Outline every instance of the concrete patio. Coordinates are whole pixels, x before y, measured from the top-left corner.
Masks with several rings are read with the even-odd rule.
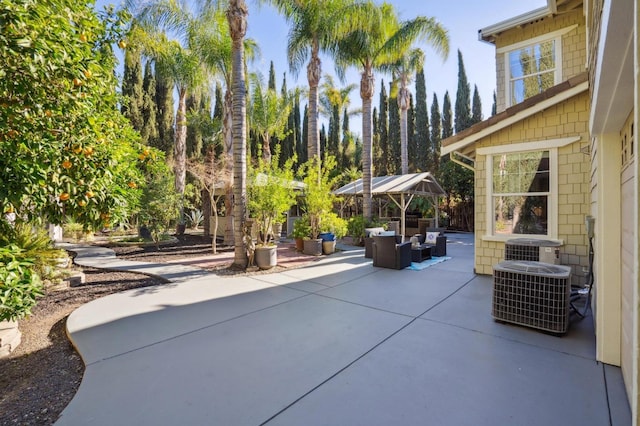
[[[521,327],[494,322],[491,316],[492,277],[473,274],[473,235],[449,234],[448,260],[421,271],[376,269],[360,250],[342,251],[304,268],[278,273],[235,278],[207,275],[157,287],[138,289],[102,298],[80,307],[68,318],[68,333],[84,359],[86,370],[80,389],[57,423],[61,425],[532,425],[629,425],[630,414],[620,369],[595,362],[594,333],[591,316],[573,324],[566,336],[558,337]]]

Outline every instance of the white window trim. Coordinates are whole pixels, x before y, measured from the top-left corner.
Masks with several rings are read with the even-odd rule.
[[[510,64],[508,56],[510,52],[516,50],[542,43],[548,41],[555,40],[555,60],[554,85],[559,84],[562,80],[562,36],[573,30],[579,26],[575,24],[568,27],[549,33],[496,49],[496,53],[504,55],[504,64],[505,68],[504,79],[504,89],[505,103],[506,107],[512,106],[511,101],[511,81]]]
[[[477,149],[477,154],[486,156],[485,189],[486,187],[485,209],[486,213],[485,217],[486,233],[480,238],[484,241],[506,241],[513,238],[523,238],[551,240],[563,243],[563,241],[558,239],[558,148],[581,140],[580,136],[529,142],[509,145],[485,147]],[[547,235],[525,234],[493,235],[494,224],[493,217],[493,159],[495,155],[507,153],[545,151],[549,151],[549,181],[548,222]]]

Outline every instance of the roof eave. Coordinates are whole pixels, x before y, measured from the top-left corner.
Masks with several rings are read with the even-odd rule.
[[[496,36],[505,31],[534,21],[556,13],[557,9],[556,0],[547,0],[547,6],[536,9],[497,23],[478,30],[478,37],[480,41],[484,41],[490,43],[494,43]]]

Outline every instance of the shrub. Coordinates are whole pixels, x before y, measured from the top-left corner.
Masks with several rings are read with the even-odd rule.
[[[43,279],[54,279],[61,260],[66,260],[68,257],[65,251],[60,249],[56,249],[46,230],[27,224],[16,224],[11,233],[0,238],[0,245],[5,246],[14,246],[21,250],[22,257],[30,259],[35,272]]]
[[[329,212],[322,217],[321,224],[321,232],[330,232],[334,234],[337,239],[341,238],[345,236],[347,232],[347,221],[339,216],[334,212]]]
[[[9,320],[18,320],[30,314],[32,308],[36,303],[36,298],[43,294],[43,289],[42,282],[34,267],[35,263],[34,259],[26,256],[26,251],[14,245],[0,247],[0,321]]]

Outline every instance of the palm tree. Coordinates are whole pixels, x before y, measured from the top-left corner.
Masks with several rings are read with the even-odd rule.
[[[235,247],[233,267],[241,269],[246,268],[248,259],[243,240],[243,231],[247,209],[246,190],[247,167],[246,160],[246,105],[244,67],[244,37],[246,33],[248,9],[244,0],[230,0],[227,11],[227,15],[232,43],[232,85],[233,107],[233,165],[234,187],[234,232]]]
[[[410,95],[408,87],[412,77],[415,73],[423,68],[425,56],[424,52],[419,48],[413,48],[409,47],[406,51],[400,52],[400,56],[396,62],[387,67],[381,67],[391,71],[394,78],[393,85],[398,88],[397,93],[397,99],[400,111],[401,160],[401,170],[402,174],[408,174],[408,153],[407,146],[408,142],[407,125],[407,112],[409,108],[410,99]],[[423,23],[423,34],[439,54],[445,59],[448,55],[448,38],[446,30],[432,18],[417,17],[415,20]]]
[[[336,87],[335,81],[331,75],[325,74],[323,83],[321,86],[322,92],[320,98],[320,112],[327,117],[334,120],[338,134],[342,128],[341,116],[348,118],[360,114],[360,109],[349,109],[351,102],[350,96],[351,92],[357,88],[357,84],[350,84],[341,88]],[[333,154],[339,161],[337,162],[341,165],[344,160],[344,155],[346,155],[345,146],[342,146],[342,154],[339,149]]]
[[[362,123],[363,151],[363,213],[365,218],[370,220],[372,216],[372,198],[371,194],[372,176],[372,99],[374,92],[374,81],[373,70],[382,70],[397,62],[402,52],[406,52],[415,41],[422,37],[433,43],[432,38],[442,44],[442,49],[448,52],[448,40],[444,38],[434,38],[437,34],[432,35],[434,22],[421,17],[409,21],[399,22],[397,15],[392,5],[384,2],[380,7],[369,1],[357,10],[358,14],[349,19],[356,24],[347,36],[342,38],[338,44],[335,53],[336,63],[343,68],[352,65],[358,65],[363,69],[360,87],[363,115]]]
[[[218,30],[207,32],[197,44],[200,49],[200,54],[204,63],[214,71],[216,75],[221,77],[225,85],[225,90],[223,102],[223,111],[222,128],[226,158],[225,162],[227,169],[225,195],[226,227],[224,234],[224,244],[231,245],[235,243],[234,216],[228,213],[233,211],[233,192],[234,188],[233,173],[233,135],[232,131],[233,125],[232,76],[232,52],[233,48],[229,25],[225,11],[221,6],[207,9],[211,14],[210,22]],[[251,61],[259,55],[259,49],[254,39],[244,39],[243,43],[246,60]]]
[[[308,58],[307,75],[309,87],[308,120],[308,158],[310,159],[320,154],[318,118],[318,111],[319,97],[318,88],[321,75],[321,62],[318,54],[322,51],[329,53],[333,51],[336,43],[345,31],[346,8],[353,4],[353,0],[263,0],[274,5],[291,25],[288,42],[288,58],[290,69],[297,74]]]
[[[186,183],[186,141],[187,131],[186,100],[189,92],[198,88],[207,80],[210,70],[206,68],[202,62],[197,43],[211,27],[209,20],[211,16],[207,11],[208,4],[202,5],[199,11],[192,12],[189,7],[189,3],[185,1],[163,0],[159,0],[146,4],[138,11],[131,7],[136,17],[135,22],[145,30],[142,40],[147,53],[155,59],[162,73],[174,82],[178,95],[178,106],[176,114],[174,152],[175,190],[183,197]],[[165,31],[171,31],[183,39],[181,43],[175,40],[166,41]],[[183,206],[181,202],[180,221],[183,221]]]
[[[288,122],[291,105],[286,98],[278,95],[275,90],[268,88],[264,90],[262,81],[258,75],[252,73],[251,77],[252,87],[252,94],[250,108],[251,127],[261,138],[263,143],[262,150],[263,158],[268,164],[271,160],[271,156],[272,150],[270,144],[272,135],[282,140],[286,135],[285,128]]]

